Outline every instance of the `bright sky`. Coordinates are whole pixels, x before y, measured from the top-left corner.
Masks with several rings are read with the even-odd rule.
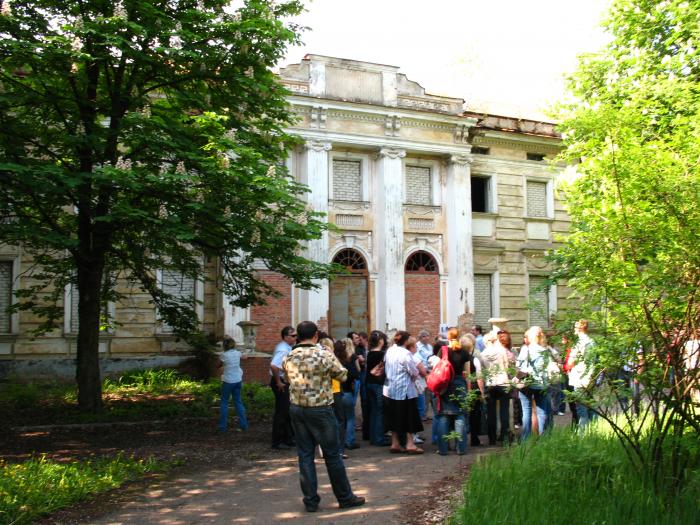
[[[306,53],[319,54],[399,66],[409,79],[419,82],[430,93],[464,98],[469,108],[522,117],[543,118],[545,109],[562,96],[564,89],[563,74],[575,67],[577,54],[598,50],[607,39],[599,24],[610,0],[307,0],[307,12],[295,21],[310,28],[302,37],[305,45],[290,49],[284,64],[299,62]]]

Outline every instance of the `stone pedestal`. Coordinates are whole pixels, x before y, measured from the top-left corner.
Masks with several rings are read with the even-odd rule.
[[[243,333],[243,340],[240,345],[241,349],[246,353],[251,353],[255,351],[256,345],[257,329],[262,323],[251,321],[242,321],[237,324],[241,329]]]

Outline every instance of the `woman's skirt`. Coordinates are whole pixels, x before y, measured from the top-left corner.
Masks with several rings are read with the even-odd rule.
[[[417,404],[417,398],[398,400],[390,399],[384,395],[384,419],[385,429],[393,432],[404,433],[415,433],[423,430],[423,426],[419,414]]]

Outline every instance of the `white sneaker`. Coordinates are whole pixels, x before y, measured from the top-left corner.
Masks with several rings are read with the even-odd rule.
[[[424,441],[421,437],[416,434],[414,434],[414,436],[413,440],[415,444],[423,444],[424,442]]]

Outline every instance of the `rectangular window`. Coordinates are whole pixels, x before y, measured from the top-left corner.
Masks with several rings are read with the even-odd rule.
[[[474,307],[475,313],[474,318],[474,322],[485,328],[488,324],[488,320],[493,317],[492,279],[492,274],[474,274],[474,287],[475,303]]]
[[[490,153],[490,148],[484,147],[473,146],[471,150],[472,155],[473,154],[484,155],[489,155]]]
[[[547,182],[535,181],[528,180],[526,183],[527,215],[529,217],[547,217]]]
[[[195,301],[196,283],[195,279],[175,270],[162,270],[161,275],[161,289],[165,292],[175,297],[178,303],[194,306]],[[167,325],[164,321],[162,331],[166,333],[172,332],[173,328]]]
[[[544,161],[545,157],[545,155],[544,154],[534,153],[527,153],[526,156],[527,160],[534,161]]]
[[[432,194],[431,169],[428,167],[414,166],[406,165],[406,204],[432,205]]]
[[[333,159],[332,165],[333,173],[333,199],[348,201],[362,201],[362,192],[363,188],[362,173],[362,163],[358,160],[349,160]]]
[[[487,213],[492,212],[491,199],[490,177],[483,177],[473,176],[471,179],[471,187],[472,211],[475,212]]]
[[[529,275],[529,300],[530,322],[531,326],[549,327],[550,312],[549,287],[545,285],[546,276]]]
[[[13,263],[10,261],[0,261],[0,333],[11,333],[12,329],[12,316],[7,310],[12,303],[13,281]]]

